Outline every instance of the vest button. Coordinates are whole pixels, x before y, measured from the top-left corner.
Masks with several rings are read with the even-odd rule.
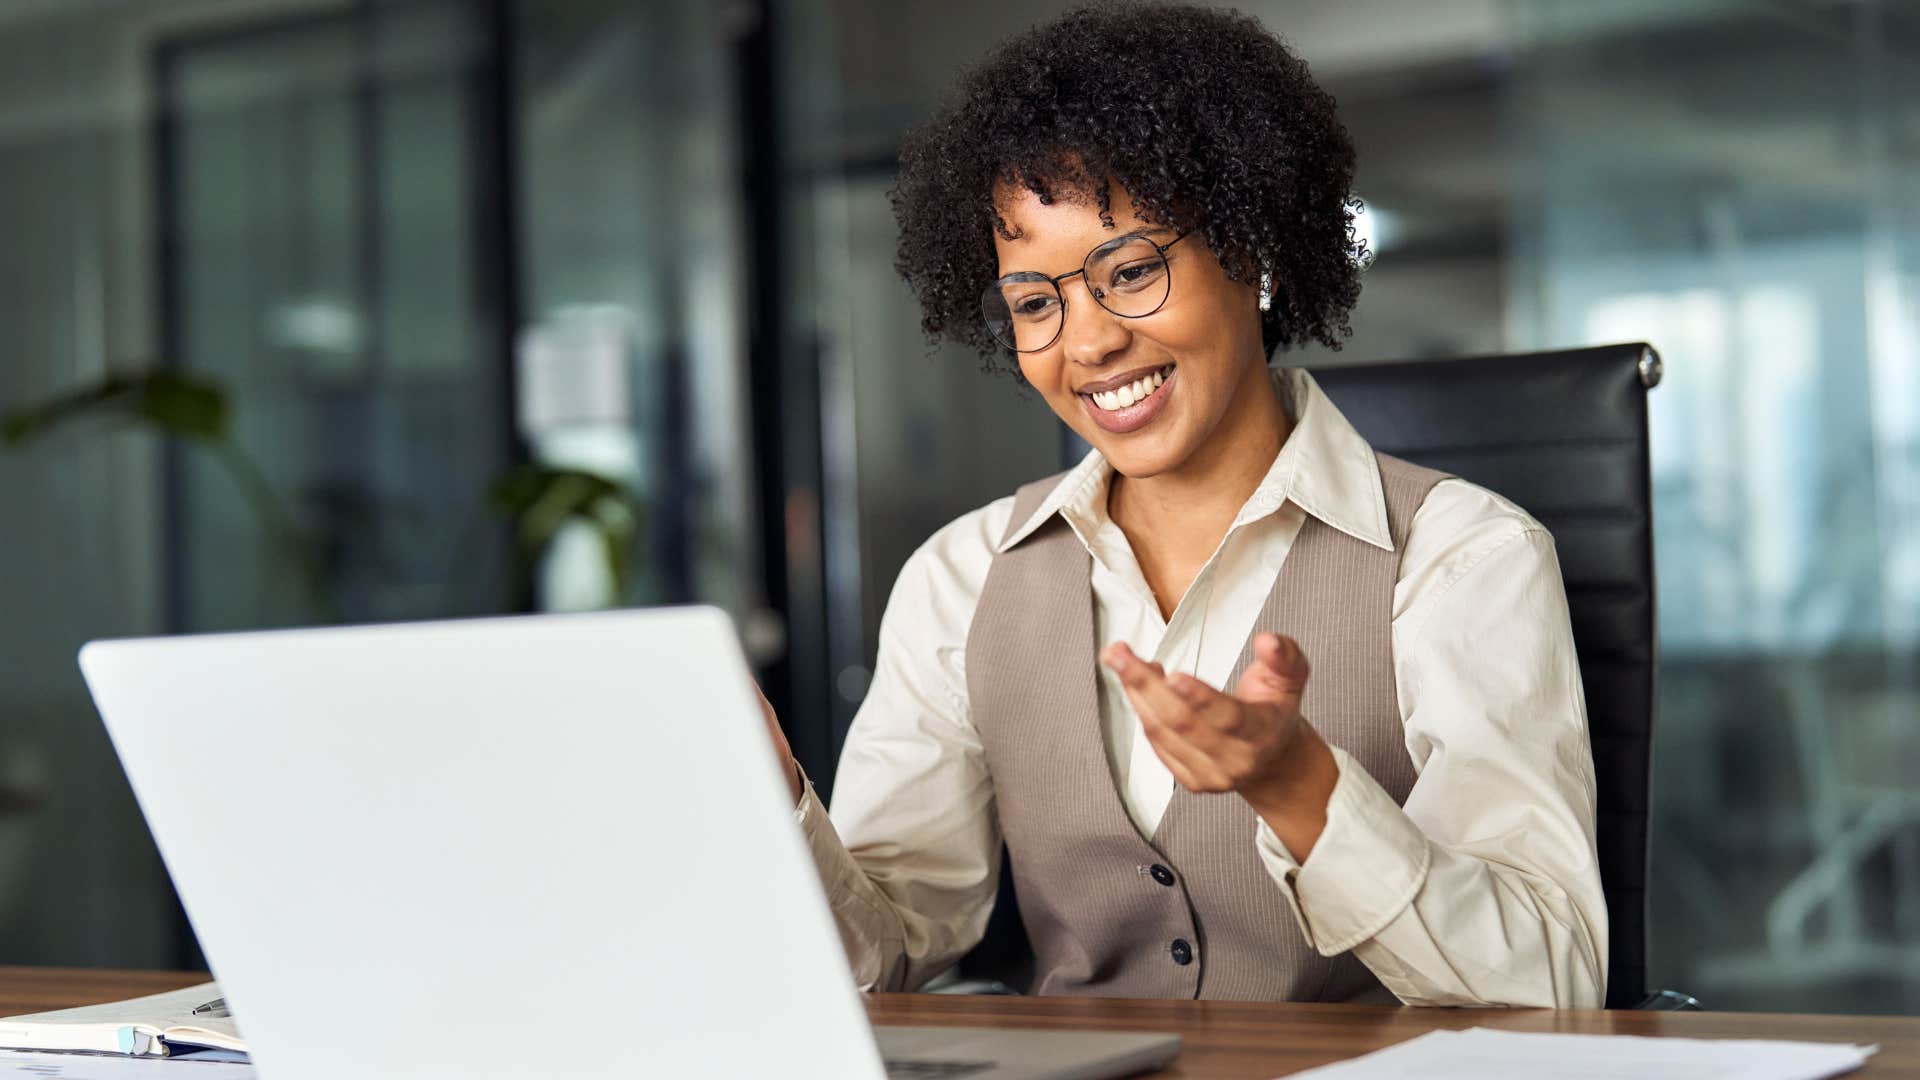
[[[1184,939],[1175,938],[1170,945],[1170,951],[1172,958],[1176,964],[1184,966],[1192,963],[1193,955],[1190,944]]]
[[[1150,876],[1161,885],[1170,887],[1175,884],[1175,876],[1165,865],[1155,864],[1150,867]]]

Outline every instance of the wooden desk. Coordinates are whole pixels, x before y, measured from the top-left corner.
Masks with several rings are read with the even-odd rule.
[[[944,1024],[1033,1028],[1169,1031],[1183,1036],[1183,1051],[1174,1068],[1153,1075],[1166,1080],[1262,1080],[1364,1054],[1437,1029],[1493,1027],[1519,1031],[1752,1038],[1880,1044],[1880,1052],[1848,1080],[1920,1079],[1920,1018],[1786,1015],[1748,1013],[1425,1009],[1372,1006],[1055,998],[1022,998],[892,994],[871,996],[868,1011],[875,1023],[923,1026]]]
[[[952,996],[896,994],[870,996],[867,1007],[875,1023],[1069,1029],[1172,1031],[1184,1036],[1183,1052],[1175,1068],[1155,1075],[1170,1080],[1263,1080],[1378,1049],[1438,1028],[1498,1027],[1513,1030],[1878,1043],[1882,1050],[1854,1078],[1865,1080],[1920,1079],[1920,1018],[1715,1013],[1642,1013],[1597,1011],[1404,1009],[1366,1006]],[[69,1007],[165,991],[207,980],[206,974],[0,966],[0,1015]]]

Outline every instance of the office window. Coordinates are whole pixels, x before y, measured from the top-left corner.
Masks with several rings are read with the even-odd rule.
[[[1920,112],[1920,82],[1913,74],[1920,25],[1903,5],[1868,3],[1821,9],[1756,3],[1603,5],[1537,0],[1512,4],[1512,168],[1526,183],[1510,208],[1509,320],[1515,347],[1644,338],[1662,348],[1668,379],[1651,395],[1661,646],[1654,789],[1652,978],[1726,1008],[1907,1011],[1920,996],[1920,803],[1910,788],[1920,772],[1920,592],[1914,576],[1920,460],[1920,278],[1920,192],[1912,127]]]

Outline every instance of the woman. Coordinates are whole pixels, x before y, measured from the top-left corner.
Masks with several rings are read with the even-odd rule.
[[[1520,509],[1482,488],[1375,454],[1303,372],[1266,367],[1274,351],[1311,340],[1338,347],[1366,254],[1352,242],[1352,149],[1329,98],[1281,43],[1247,17],[1179,5],[1083,9],[1010,39],[964,77],[950,106],[905,141],[894,203],[901,230],[898,267],[922,302],[925,328],[1004,359],[1095,452],[1075,468],[959,518],[931,538],[904,566],[883,621],[875,680],[846,741],[831,819],[820,809],[768,716],[857,978],[868,989],[914,989],[977,943],[994,899],[1004,838],[1036,958],[1035,993],[1597,1007],[1604,995],[1606,921],[1594,850],[1593,771],[1564,595],[1550,537]]]

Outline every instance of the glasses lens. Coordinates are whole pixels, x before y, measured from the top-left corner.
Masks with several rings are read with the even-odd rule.
[[[1112,313],[1125,317],[1140,317],[1154,313],[1163,305],[1168,296],[1170,276],[1165,258],[1148,239],[1132,237],[1112,246],[1098,249],[1089,257],[1085,269],[1086,279],[1092,287],[1094,298]]]
[[[1038,351],[1049,346],[1058,335],[1061,323],[1061,299],[1054,285],[1042,275],[1016,274],[989,286],[983,294],[981,304],[983,317],[994,338],[1002,345],[1018,352]]]

